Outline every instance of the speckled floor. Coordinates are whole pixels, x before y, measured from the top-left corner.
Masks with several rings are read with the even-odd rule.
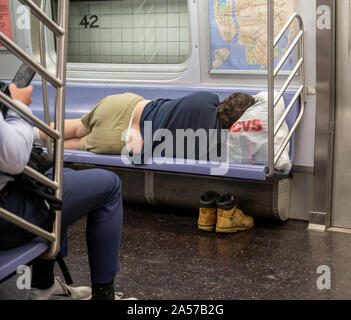
[[[185,212],[175,214],[166,209],[154,209],[125,205],[124,216],[124,227],[120,257],[121,269],[116,279],[116,289],[125,293],[125,295],[147,300],[180,299],[334,299],[351,299],[351,251],[349,247],[351,234],[328,232],[322,233],[307,231],[307,223],[300,221],[289,221],[283,224],[277,224],[270,222],[257,222],[254,229],[244,232],[226,235],[202,232],[197,229],[197,212]],[[70,244],[70,252],[66,260],[76,285],[89,285],[89,272],[85,242],[85,219],[72,226],[69,232]],[[16,277],[0,285],[0,299],[22,299],[25,293],[14,290]],[[317,279],[327,274],[317,274],[317,268],[322,265],[329,266],[331,273],[331,289],[318,290]]]

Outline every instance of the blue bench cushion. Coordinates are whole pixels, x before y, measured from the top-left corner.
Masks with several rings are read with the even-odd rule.
[[[0,251],[0,280],[5,278],[15,272],[20,265],[24,265],[30,262],[43,253],[48,249],[48,245],[47,241],[46,241],[41,238],[37,237],[30,242],[24,245],[10,250]]]
[[[83,151],[73,150],[65,150],[64,159],[65,162],[91,164],[105,166],[119,167],[139,169],[147,170],[162,171],[193,174],[202,175],[222,176],[234,178],[260,180],[266,180],[266,167],[263,165],[258,165],[226,164],[222,164],[222,170],[220,163],[212,163],[205,161],[188,160],[168,158],[153,158],[153,162],[151,164],[139,165],[132,165],[125,156],[100,154]]]
[[[197,91],[209,91],[215,93],[222,100],[234,92],[245,92],[252,95],[256,94],[267,89],[263,87],[232,87],[177,85],[147,85],[97,84],[67,83],[66,106],[66,118],[78,118],[90,111],[102,98],[109,95],[130,92],[140,95],[147,99],[153,100],[159,98],[178,98]],[[75,151],[65,150],[65,161],[111,166],[184,173],[221,176],[244,179],[265,180],[267,168],[262,165],[253,165],[229,164],[228,169],[222,172],[213,169],[218,168],[220,164],[214,164],[209,162],[193,161],[180,161],[173,159],[161,159],[162,164],[158,164],[160,159],[154,159],[153,163],[148,165],[138,166],[133,165],[123,160],[121,156],[117,155],[104,155],[83,151]],[[34,91],[32,107],[33,113],[42,119],[44,118],[43,113],[41,87],[41,83],[34,83],[36,90]],[[299,113],[299,102],[296,102],[289,114],[286,121],[289,128],[292,127]],[[290,88],[283,96],[285,104],[287,107],[297,90],[291,89]],[[50,86],[49,93],[51,104],[50,114],[52,120],[54,115],[53,103],[54,99],[54,89]],[[289,155],[293,164],[294,156],[294,135],[291,140],[291,145]],[[277,174],[287,174],[288,172],[277,172]]]

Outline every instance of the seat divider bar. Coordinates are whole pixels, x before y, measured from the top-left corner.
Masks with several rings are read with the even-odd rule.
[[[22,218],[0,207],[0,217],[20,227],[25,230],[43,238],[49,241],[55,241],[56,237],[55,235],[35,225],[30,223]]]

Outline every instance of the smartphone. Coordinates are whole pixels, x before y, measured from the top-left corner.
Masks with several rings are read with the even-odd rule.
[[[25,64],[23,63],[15,75],[12,82],[15,83],[18,88],[24,88],[28,86],[31,82],[34,76],[35,76],[35,72],[29,67]]]
[[[29,67],[24,63],[23,63],[15,75],[12,82],[15,83],[18,88],[24,88],[28,86],[31,82],[34,76],[35,76],[35,72]],[[6,94],[6,95],[10,96],[10,93],[7,84],[0,81],[0,90]],[[8,109],[5,105],[0,102],[0,112],[2,112],[4,117],[6,117]]]

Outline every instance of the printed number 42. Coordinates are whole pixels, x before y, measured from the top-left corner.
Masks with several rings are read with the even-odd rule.
[[[88,22],[88,18],[87,15],[84,15],[84,16],[80,22],[79,25],[81,25],[85,27],[86,28],[99,28],[98,20],[98,16],[96,15],[94,15],[90,16],[90,22]]]

